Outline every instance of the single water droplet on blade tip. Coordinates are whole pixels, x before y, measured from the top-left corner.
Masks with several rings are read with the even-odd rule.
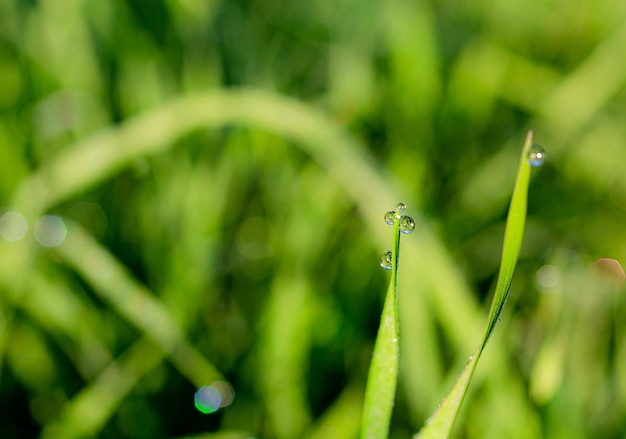
[[[533,167],[538,167],[544,164],[546,154],[544,148],[537,144],[533,144],[530,149],[528,155],[528,163]]]
[[[406,205],[403,203],[401,202],[397,204],[396,209],[396,213],[399,213],[397,214],[404,212],[405,208],[406,210]]]
[[[400,231],[405,234],[409,234],[413,232],[415,228],[415,224],[414,220],[410,217],[405,215],[401,217],[399,225]]]
[[[392,252],[389,250],[383,253],[380,258],[380,266],[385,269],[387,270],[391,270],[392,266]]]
[[[389,225],[393,225],[395,221],[395,215],[396,215],[395,211],[388,211],[385,215],[384,217],[385,223]]]

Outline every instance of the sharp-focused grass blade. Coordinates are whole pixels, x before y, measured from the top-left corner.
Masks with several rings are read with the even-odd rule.
[[[379,329],[376,340],[369,372],[366,390],[361,433],[361,439],[387,439],[392,411],[394,403],[399,361],[399,341],[397,291],[397,282],[400,230],[398,219],[394,223],[394,243],[392,254],[391,278],[383,308]]]
[[[479,358],[498,321],[507,299],[520,249],[524,232],[527,206],[527,198],[531,166],[528,161],[528,157],[533,141],[533,132],[529,130],[522,152],[506,225],[501,263],[494,296],[488,318],[484,337],[449,393],[442,401],[438,408],[428,420],[420,432],[416,435],[414,439],[443,439],[449,436],[468,388]]]

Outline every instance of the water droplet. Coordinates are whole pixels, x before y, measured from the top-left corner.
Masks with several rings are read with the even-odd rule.
[[[528,163],[533,167],[539,167],[544,163],[545,159],[545,150],[541,146],[537,144],[533,144],[530,149],[528,155]]]
[[[393,343],[397,343],[398,342],[398,338],[394,337],[393,336],[392,341]]]
[[[399,214],[400,214],[405,211],[406,207],[407,206],[403,203],[401,202],[397,204],[396,209],[396,213]]]
[[[395,217],[396,215],[395,211],[388,211],[385,215],[384,217],[385,223],[389,225],[393,225],[395,221]]]
[[[405,234],[409,234],[413,232],[415,228],[415,224],[414,220],[410,217],[405,215],[400,218],[400,220],[399,227],[401,232]]]
[[[389,250],[383,253],[380,258],[380,266],[385,269],[387,270],[391,270],[392,266],[392,252]]]

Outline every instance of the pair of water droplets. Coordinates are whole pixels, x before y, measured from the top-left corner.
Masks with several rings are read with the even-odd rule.
[[[409,216],[402,214],[406,208],[406,204],[400,203],[396,207],[396,209],[387,212],[384,217],[385,223],[389,225],[394,225],[397,220],[399,223],[399,228],[401,233],[408,234],[413,232],[415,228],[415,221]],[[380,258],[380,263],[381,267],[387,270],[391,270],[393,262],[393,255],[391,249],[383,253]]]
[[[409,234],[413,232],[415,228],[415,221],[410,217],[402,214],[407,206],[400,202],[396,207],[396,211],[388,211],[383,218],[388,225],[394,225],[395,221],[399,221],[399,227],[401,232],[405,234]],[[545,153],[544,148],[537,144],[533,144],[528,153],[528,163],[533,167],[539,167],[545,162]],[[391,250],[388,250],[383,253],[380,258],[380,263],[381,267],[387,270],[391,270],[393,262],[393,254]]]

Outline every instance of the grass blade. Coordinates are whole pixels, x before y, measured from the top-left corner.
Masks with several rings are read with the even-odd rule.
[[[527,205],[527,198],[531,166],[528,161],[528,157],[533,141],[533,132],[529,130],[522,152],[506,224],[501,263],[493,300],[491,306],[483,339],[472,356],[453,387],[419,433],[414,438],[419,439],[443,439],[449,436],[468,388],[480,356],[498,321],[507,299],[522,242],[525,225]]]
[[[399,251],[400,232],[399,217],[394,220],[394,245],[392,251],[391,277],[384,304],[379,329],[376,340],[369,372],[366,389],[361,434],[361,439],[383,439],[387,438],[392,411],[394,403],[398,372],[399,356],[399,335],[397,293],[397,282]],[[401,209],[399,205],[396,211],[398,217]]]

